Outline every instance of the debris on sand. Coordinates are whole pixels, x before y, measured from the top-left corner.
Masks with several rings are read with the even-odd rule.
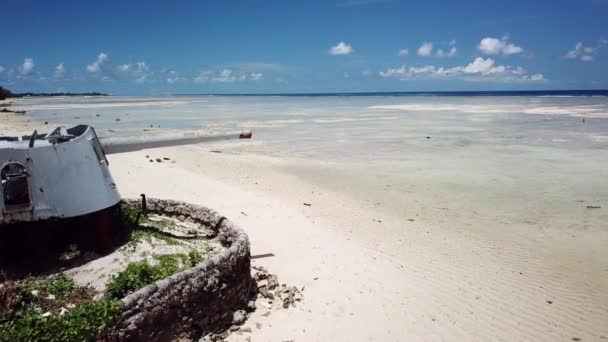
[[[297,287],[284,284],[279,285],[278,277],[274,274],[270,274],[264,267],[253,266],[252,268],[258,272],[254,273],[253,279],[258,283],[258,292],[262,298],[267,300],[265,306],[270,307],[275,303],[279,306],[285,309],[296,306],[296,303],[302,301],[303,297],[302,292]]]
[[[25,114],[27,112],[24,110],[11,110],[4,108],[0,111],[0,112],[9,113],[21,114]]]

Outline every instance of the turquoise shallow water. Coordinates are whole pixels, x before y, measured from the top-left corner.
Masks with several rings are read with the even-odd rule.
[[[456,150],[483,144],[497,147],[518,145],[570,149],[592,149],[608,147],[608,97],[537,96],[497,97],[487,96],[353,96],[312,97],[302,96],[184,96],[162,97],[113,97],[28,98],[16,100],[16,106],[27,108],[35,119],[48,122],[52,126],[61,124],[70,125],[81,123],[92,125],[102,134],[155,134],[144,130],[172,129],[183,130],[203,130],[213,132],[253,129],[256,143],[248,147],[248,152],[274,155],[321,159],[395,159],[425,141],[441,151]]]

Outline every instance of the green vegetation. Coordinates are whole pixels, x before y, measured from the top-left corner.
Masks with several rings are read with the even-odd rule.
[[[36,277],[28,278],[16,283],[5,283],[2,295],[3,303],[0,314],[0,341],[84,341],[93,340],[110,332],[113,325],[119,317],[120,311],[120,304],[117,300],[105,299],[98,301],[93,301],[94,289],[77,286],[70,278],[64,275],[59,275],[54,277],[44,278]]]
[[[51,93],[34,93],[30,92],[26,93],[13,93],[9,90],[0,86],[0,100],[3,100],[7,98],[22,97],[30,96],[33,97],[37,96],[42,97],[65,96],[108,96],[108,94],[101,93],[97,92],[79,93],[67,93],[63,92]]]
[[[4,100],[4,99],[12,97],[13,95],[11,91],[7,89],[0,86],[0,100]]]
[[[171,228],[176,226],[174,222],[170,220],[165,218],[161,218],[156,220],[151,219],[142,213],[140,209],[136,206],[130,203],[122,202],[120,208],[122,216],[127,225],[129,225],[132,229],[136,229],[142,226],[146,227],[161,228]]]
[[[166,235],[159,231],[153,228],[147,229],[143,227],[136,229],[131,232],[131,238],[127,246],[133,250],[137,245],[143,241],[145,241],[149,243],[153,243],[153,238],[160,240],[164,242],[168,245],[179,245],[183,244],[179,241]]]
[[[194,266],[203,261],[205,256],[196,251],[191,251],[188,255],[183,253],[163,255],[156,257],[158,263],[153,265],[146,261],[142,261],[129,264],[125,270],[111,277],[106,289],[108,297],[114,299],[119,299],[148,285]]]
[[[17,312],[11,320],[0,323],[1,341],[89,341],[108,333],[114,323],[118,318],[121,310],[119,302],[114,300],[100,300],[100,301],[81,304],[62,316],[53,314],[45,316],[38,310],[30,308]]]
[[[23,292],[30,293],[33,291],[37,291],[39,296],[45,297],[51,294],[55,296],[57,300],[65,300],[75,290],[76,286],[72,279],[63,274],[48,278],[27,278],[19,283],[18,288]]]
[[[136,248],[139,243],[145,241],[151,244],[154,238],[161,241],[168,245],[183,245],[180,241],[172,237],[167,234],[163,233],[161,229],[175,227],[175,223],[169,219],[151,220],[146,216],[142,214],[140,210],[134,205],[123,202],[121,205],[121,214],[126,225],[130,233],[130,238],[127,246],[132,250]]]
[[[191,250],[188,255],[190,262],[190,266],[193,267],[202,262],[205,258],[205,256],[199,252],[195,250]]]
[[[129,264],[125,270],[111,277],[107,284],[105,299],[94,300],[96,292],[92,287],[80,287],[69,277],[63,274],[43,277],[29,277],[19,281],[10,281],[0,282],[0,342],[17,341],[88,341],[102,339],[113,332],[113,328],[120,317],[121,307],[119,299],[150,284],[195,266],[200,263],[207,257],[204,242],[199,242],[203,248],[202,252],[196,249],[198,245],[182,240],[162,231],[169,230],[177,224],[173,221],[166,219],[152,220],[141,213],[135,205],[121,203],[121,215],[130,236],[128,246],[134,248],[143,241],[153,244],[159,240],[168,245],[179,245],[185,252],[180,253],[156,256],[154,262],[142,261]],[[61,260],[70,261],[83,255],[77,245],[70,245],[60,256]]]

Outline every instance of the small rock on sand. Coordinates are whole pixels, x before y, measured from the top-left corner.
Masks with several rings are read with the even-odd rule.
[[[256,306],[255,301],[251,300],[253,301],[249,301],[247,306],[247,310],[251,312],[256,310],[257,307]]]
[[[275,274],[270,274],[268,278],[268,288],[272,290],[273,289],[277,287],[279,285],[278,278]]]
[[[232,323],[236,325],[242,325],[246,320],[247,316],[245,311],[243,310],[238,310],[233,313],[233,318]]]

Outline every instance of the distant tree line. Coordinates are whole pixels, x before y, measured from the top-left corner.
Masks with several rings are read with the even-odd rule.
[[[27,97],[39,96],[43,97],[62,96],[108,96],[108,94],[98,92],[78,93],[67,93],[63,92],[49,93],[34,93],[30,92],[24,93],[13,93],[9,90],[1,86],[0,87],[0,101],[8,98]]]
[[[3,99],[9,98],[14,96],[10,90],[6,89],[1,86],[0,87],[0,100],[5,100]]]

